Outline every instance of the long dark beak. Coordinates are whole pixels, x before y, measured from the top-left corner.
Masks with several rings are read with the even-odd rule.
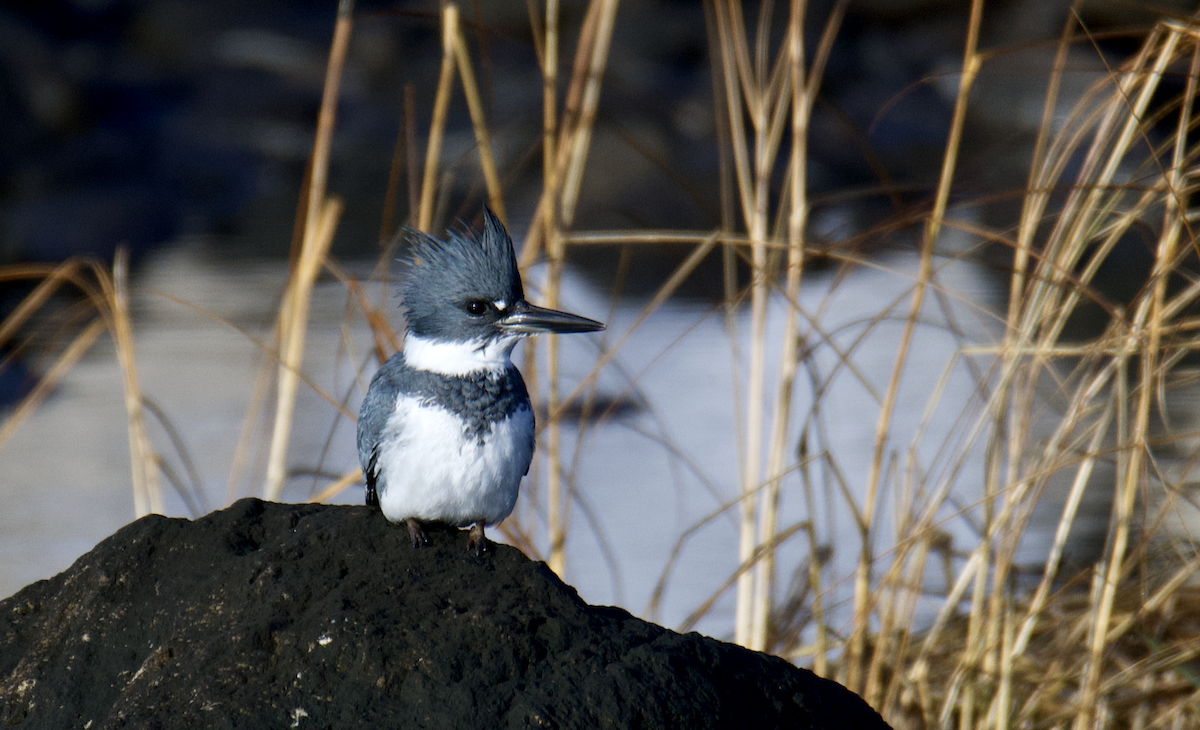
[[[590,332],[606,329],[604,324],[584,317],[556,310],[538,307],[523,300],[514,303],[508,314],[495,323],[500,329],[510,334],[569,333]]]

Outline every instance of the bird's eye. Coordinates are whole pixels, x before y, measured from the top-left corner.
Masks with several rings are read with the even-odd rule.
[[[480,300],[471,300],[466,303],[465,309],[467,313],[473,316],[480,316],[484,314],[488,311],[488,306],[487,302]]]

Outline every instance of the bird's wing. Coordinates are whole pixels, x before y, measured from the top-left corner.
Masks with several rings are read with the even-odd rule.
[[[536,430],[535,419],[532,406],[529,407],[531,426],[528,433],[528,449],[529,459],[526,464],[524,476],[528,475],[536,445],[535,434]]]
[[[528,434],[528,448],[529,460],[526,464],[523,476],[527,476],[532,463],[532,459],[536,446],[535,434],[536,430],[536,417],[527,390],[524,380],[519,371],[515,366],[510,365],[510,373],[514,387],[517,391],[519,396],[529,410],[530,424],[530,428]]]
[[[378,462],[383,433],[389,419],[394,411],[400,388],[396,380],[404,364],[402,353],[396,353],[374,375],[360,409],[357,425],[357,449],[366,484],[366,505],[378,507],[378,492],[387,485],[379,483],[379,466]]]

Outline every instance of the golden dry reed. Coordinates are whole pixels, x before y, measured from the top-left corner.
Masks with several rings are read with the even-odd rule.
[[[805,0],[762,6],[751,31],[739,0],[709,0],[702,5],[709,31],[724,205],[718,230],[582,231],[574,225],[614,34],[620,32],[617,0],[591,0],[578,28],[564,30],[558,0],[529,1],[529,15],[543,82],[542,191],[521,254],[522,265],[547,259],[546,305],[556,306],[568,247],[607,243],[690,246],[691,251],[625,331],[606,341],[595,369],[573,393],[560,393],[556,339],[546,338],[543,370],[528,347],[527,377],[548,395],[539,455],[518,514],[500,527],[508,539],[564,574],[573,508],[583,509],[570,485],[559,427],[564,404],[590,396],[597,376],[713,250],[721,250],[726,268],[726,323],[736,344],[739,312],[748,311],[748,351],[733,350],[740,482],[724,505],[680,535],[647,611],[653,615],[689,538],[720,517],[736,514],[738,569],[678,628],[689,629],[732,590],[736,610],[729,633],[737,642],[814,667],[860,693],[897,728],[1187,728],[1200,726],[1200,556],[1185,526],[1197,514],[1189,474],[1200,458],[1195,433],[1171,427],[1167,405],[1200,381],[1189,355],[1198,347],[1200,282],[1190,200],[1198,166],[1194,112],[1200,64],[1200,23],[1191,18],[1164,18],[1143,36],[1140,50],[1069,107],[1058,99],[1070,50],[1090,48],[1086,30],[1072,13],[1058,43],[1019,217],[1003,230],[987,230],[949,204],[974,83],[1005,50],[979,47],[984,2],[972,1],[951,127],[931,203],[920,213],[919,259],[885,389],[875,393],[874,438],[865,484],[845,485],[839,455],[814,435],[821,401],[796,414],[797,379],[812,376],[801,333],[836,351],[846,370],[854,371],[853,349],[838,346],[800,304],[807,260],[815,254],[851,267],[880,264],[807,239],[810,207],[806,169],[810,120],[847,2],[835,2],[827,18],[807,18]],[[346,286],[348,309],[370,326],[374,347],[356,358],[363,376],[398,347],[386,295],[375,301],[328,254],[341,204],[325,190],[338,88],[355,21],[351,0],[341,0],[336,19],[325,90],[296,226],[292,263],[272,343],[257,343],[269,355],[248,410],[225,501],[234,499],[247,469],[265,472],[263,496],[277,498],[289,476],[287,449],[299,385],[318,391],[344,418],[353,419],[351,392],[335,398],[304,374],[303,357],[311,290],[323,270]],[[928,401],[932,411],[952,370],[966,363],[977,376],[981,407],[967,408],[943,460],[961,466],[971,451],[985,454],[980,474],[897,467],[914,459],[921,433],[900,450],[892,419],[926,303],[944,295],[934,264],[947,230],[1011,251],[1007,306],[996,342],[960,347]],[[23,303],[0,322],[0,344],[15,356],[30,354],[23,332],[58,291],[70,286],[83,301],[56,315],[66,339],[43,364],[44,378],[0,425],[1,445],[105,331],[113,338],[124,381],[136,514],[162,510],[161,473],[182,492],[146,433],[145,412],[160,414],[140,391],[123,255],[110,268],[92,261],[0,268],[0,279],[37,281]],[[505,218],[504,189],[459,7],[441,5],[442,64],[421,164],[411,87],[390,178],[386,222],[406,166],[410,225],[432,232],[443,226],[449,191],[441,160],[451,98],[461,88],[471,119],[484,189],[492,209]],[[1093,281],[1124,237],[1151,231],[1152,272],[1128,302],[1108,304]],[[1014,556],[1050,481],[1069,485],[1045,563],[1037,575],[1017,574]],[[1096,563],[1069,567],[1065,554],[1086,493],[1111,492],[1112,519]],[[814,506],[817,491],[836,497],[855,522],[854,538],[831,544]],[[941,527],[947,515],[966,511],[978,527],[978,544],[956,546]],[[1104,317],[1096,335],[1065,335],[1086,307]],[[361,480],[357,470],[331,477],[315,499],[327,500]],[[784,497],[806,505],[807,519],[783,525],[779,504]],[[249,444],[268,421],[271,446],[259,470]],[[856,551],[853,574],[834,575],[830,555],[839,549]],[[979,485],[977,503],[951,503],[953,486],[964,479]],[[847,624],[830,624],[837,587],[848,586]],[[785,589],[776,566],[784,558],[802,567]],[[784,303],[781,332],[767,332],[768,308]],[[558,65],[567,32],[576,50],[570,67]],[[815,48],[805,48],[805,26],[824,29]],[[924,576],[940,569],[946,584],[934,592]],[[740,286],[735,268],[747,264],[750,280]],[[837,482],[818,486],[814,470]]]

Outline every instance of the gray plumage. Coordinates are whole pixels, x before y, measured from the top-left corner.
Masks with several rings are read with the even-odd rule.
[[[374,374],[360,411],[357,433],[357,446],[366,481],[366,504],[378,507],[377,478],[377,462],[380,437],[399,395],[415,396],[424,405],[439,407],[462,415],[464,436],[481,444],[494,423],[506,419],[518,410],[531,408],[529,396],[523,379],[516,367],[510,364],[500,375],[482,372],[463,376],[444,376],[407,367],[403,352],[397,352]],[[530,432],[528,438],[530,454],[534,448],[534,433]],[[527,463],[521,475],[529,473]]]
[[[469,231],[451,231],[444,241],[419,231],[410,231],[410,247],[404,260],[408,267],[401,290],[408,331],[422,337],[451,341],[464,341],[482,337],[493,339],[503,335],[494,326],[496,316],[481,320],[460,316],[448,316],[447,303],[461,304],[471,301],[515,303],[524,299],[523,287],[512,242],[499,220],[485,207],[485,224],[482,235],[476,236]]]

